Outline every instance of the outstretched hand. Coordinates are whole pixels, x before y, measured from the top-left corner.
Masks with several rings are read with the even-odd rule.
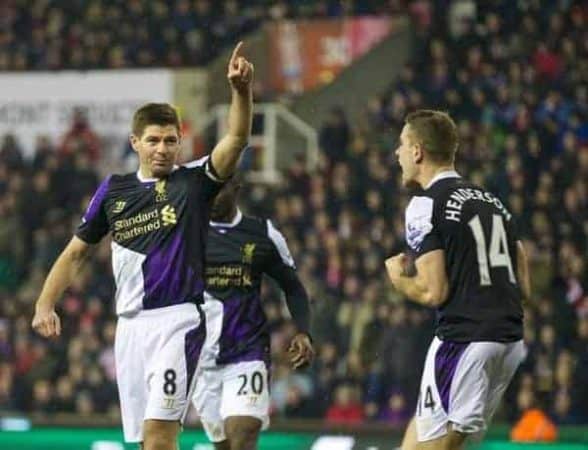
[[[239,54],[243,45],[241,40],[234,49],[229,62],[228,67],[227,77],[231,86],[235,89],[240,92],[250,88],[253,80],[254,70],[254,66],[248,60]]]
[[[289,347],[288,352],[293,369],[296,369],[304,367],[311,363],[315,356],[315,352],[309,336],[305,333],[298,333],[293,337]]]

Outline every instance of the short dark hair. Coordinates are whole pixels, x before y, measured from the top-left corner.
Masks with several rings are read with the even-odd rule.
[[[132,123],[132,132],[136,137],[141,137],[146,127],[152,125],[166,126],[167,125],[174,125],[180,135],[180,121],[178,113],[174,107],[167,103],[149,103],[142,106],[134,113]]]
[[[406,116],[405,123],[410,125],[410,129],[414,134],[414,138],[421,143],[425,151],[434,162],[441,163],[453,163],[459,142],[457,128],[456,124],[450,116],[445,112],[434,110],[418,110]]]

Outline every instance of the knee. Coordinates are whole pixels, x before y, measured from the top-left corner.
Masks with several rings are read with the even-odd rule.
[[[261,425],[258,420],[247,423],[241,423],[237,426],[227,428],[227,436],[230,442],[230,450],[256,450],[257,446],[257,442]]]
[[[180,426],[172,422],[156,422],[146,421],[144,429],[144,433],[143,450],[177,450],[177,437]]]
[[[251,430],[241,430],[232,436],[230,450],[256,450],[257,446],[257,442],[258,432]]]

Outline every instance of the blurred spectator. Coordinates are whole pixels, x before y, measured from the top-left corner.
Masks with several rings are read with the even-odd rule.
[[[263,290],[272,338],[272,411],[276,416],[325,418],[348,423],[379,420],[400,426],[414,409],[422,363],[430,339],[432,312],[409,305],[390,288],[383,269],[384,258],[404,248],[403,212],[408,196],[399,187],[399,169],[391,148],[407,112],[423,106],[448,110],[458,123],[461,141],[458,158],[458,170],[495,192],[511,209],[530,254],[534,297],[526,309],[525,337],[529,354],[507,396],[519,408],[498,412],[498,418],[517,420],[529,409],[551,414],[557,423],[588,423],[588,265],[588,92],[582,70],[587,66],[585,8],[580,1],[557,2],[547,9],[538,2],[410,2],[413,15],[419,20],[414,57],[384,93],[366,101],[364,113],[350,125],[342,108],[334,107],[319,135],[322,153],[318,170],[307,174],[302,161],[296,161],[279,187],[245,186],[244,209],[273,219],[286,236],[301,276],[314,301],[313,332],[318,358],[309,371],[292,373],[283,354],[292,330],[279,293],[268,284]],[[67,240],[99,180],[95,164],[102,156],[101,143],[81,120],[66,137],[61,151],[48,138],[39,136],[32,161],[26,160],[15,136],[0,138],[0,409],[118,415],[112,354],[115,329],[108,243],[99,245],[86,273],[81,273],[60,304],[64,335],[59,342],[37,341],[30,329],[30,306],[40,290],[44,275]],[[59,3],[38,0],[25,9],[23,1],[0,5],[0,20],[8,25],[0,34],[0,65],[3,69],[88,68],[108,65],[125,66],[200,64],[214,56],[223,46],[268,18],[341,16],[349,13],[384,12],[403,7],[404,2],[313,2],[214,2],[207,0],[144,3],[77,2],[67,14]],[[38,27],[22,27],[31,21]]]
[[[95,164],[100,158],[100,144],[99,139],[95,132],[91,129],[85,112],[80,109],[74,109],[73,114],[72,127],[64,136],[59,150],[59,154],[62,159],[67,158],[82,154],[87,156]]]
[[[328,422],[344,424],[357,424],[363,421],[364,414],[358,387],[356,385],[347,383],[338,386],[334,392],[334,401],[332,406],[327,410],[326,419]]]
[[[341,107],[333,107],[330,112],[325,123],[322,127],[320,132],[319,141],[320,146],[326,154],[329,160],[335,163],[341,160],[345,159],[345,151],[348,147],[350,139],[350,131],[344,111]]]
[[[393,426],[402,427],[410,420],[412,412],[412,408],[409,407],[403,394],[399,391],[394,391],[390,396],[387,403],[379,414],[379,419]]]
[[[4,27],[0,34],[0,70],[38,70],[112,68],[159,66],[201,65],[207,63],[225,47],[237,41],[242,35],[255,29],[266,20],[286,18],[291,16],[314,17],[337,17],[358,14],[384,14],[398,11],[385,0],[366,2],[335,2],[327,0],[304,2],[293,0],[268,2],[261,0],[228,0],[221,2],[206,0],[174,0],[145,3],[139,1],[117,2],[106,0],[64,3],[36,0],[32,2],[4,2],[0,7],[0,14]]]

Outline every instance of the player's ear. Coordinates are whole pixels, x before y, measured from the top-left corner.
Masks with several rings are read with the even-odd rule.
[[[412,147],[413,155],[413,159],[416,164],[418,164],[422,162],[424,158],[424,149],[421,143],[417,143]]]
[[[139,138],[134,134],[130,134],[129,136],[129,140],[132,147],[134,151],[138,153],[139,149],[138,151]]]

